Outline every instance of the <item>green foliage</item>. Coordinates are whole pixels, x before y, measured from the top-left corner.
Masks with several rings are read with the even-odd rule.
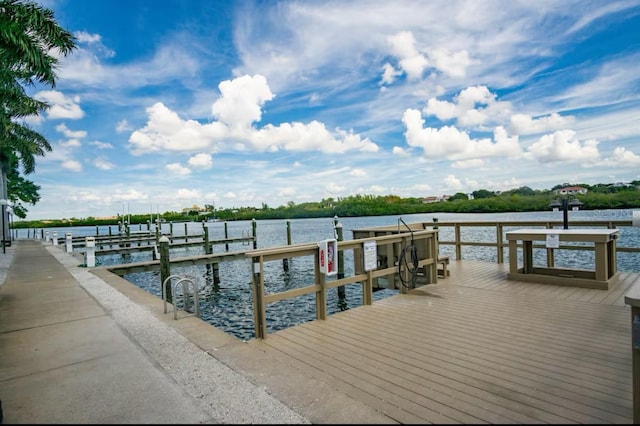
[[[75,48],[75,38],[70,32],[58,26],[52,11],[39,5],[35,1],[13,0],[0,0],[0,64],[3,73],[11,73],[18,82],[31,85],[37,81],[46,85],[55,86],[56,68],[58,61],[58,54],[65,56]]]
[[[9,169],[7,175],[7,183],[8,199],[13,207],[13,210],[16,217],[22,218],[26,217],[27,210],[24,203],[35,205],[40,199],[39,191],[41,187],[22,177],[18,171],[17,160],[13,155],[8,164]]]
[[[481,190],[474,191],[472,192],[474,199],[491,198],[496,196],[495,192],[483,189],[479,189]]]
[[[25,124],[18,121],[22,118],[44,112],[48,107],[46,103],[28,97],[23,87],[40,83],[55,88],[56,70],[59,57],[68,55],[75,47],[75,38],[70,32],[58,26],[51,10],[40,6],[35,1],[21,0],[0,0],[0,167],[2,175],[1,190],[2,197],[13,201],[14,213],[19,217],[25,217],[27,211],[23,203],[34,205],[40,198],[38,194],[39,187],[21,177],[16,164],[21,164],[24,174],[31,174],[35,169],[35,156],[42,156],[51,151],[51,146],[45,138]]]
[[[491,197],[468,200],[466,194],[459,193],[450,198],[453,202],[424,203],[421,198],[403,198],[393,195],[378,196],[370,195],[359,195],[299,204],[288,202],[286,206],[274,208],[237,207],[216,210],[216,219],[224,221],[330,217],[336,216],[345,217],[449,212],[468,213],[488,213],[538,211],[550,211],[549,204],[556,196],[550,191],[533,191],[526,187],[520,187]],[[612,192],[589,192],[579,197],[584,209],[591,210],[633,208],[640,208],[640,187],[630,186],[623,190]],[[193,215],[192,213],[166,212],[159,216],[167,222],[175,222],[203,220],[213,217],[212,213],[205,215]],[[58,221],[27,221],[15,222],[15,227],[39,227],[68,226],[69,220],[63,219]],[[91,217],[86,219],[71,219],[74,225],[116,225],[119,219],[99,220]],[[154,222],[157,216],[141,215],[131,215],[131,224],[145,223],[150,220]]]
[[[457,193],[450,197],[448,201],[453,202],[457,201],[458,200],[468,200],[469,198],[467,194],[460,192]]]

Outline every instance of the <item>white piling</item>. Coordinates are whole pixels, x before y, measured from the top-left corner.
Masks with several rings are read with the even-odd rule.
[[[96,267],[95,252],[95,238],[88,236],[85,240],[85,245],[86,249],[85,254],[85,263],[86,267]]]
[[[65,235],[66,239],[65,240],[65,251],[69,253],[73,251],[72,238],[72,233],[68,232]]]
[[[57,233],[55,230],[52,234],[52,244],[54,245],[58,245]]]

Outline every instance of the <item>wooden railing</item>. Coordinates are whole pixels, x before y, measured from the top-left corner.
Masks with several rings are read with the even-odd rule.
[[[488,222],[475,221],[473,222],[421,222],[422,228],[439,228],[454,227],[454,240],[443,240],[441,235],[438,242],[440,246],[445,245],[454,246],[455,259],[459,260],[463,259],[462,252],[462,246],[472,246],[495,247],[497,255],[497,263],[504,263],[504,250],[508,248],[508,243],[505,239],[505,228],[534,228],[538,227],[547,229],[562,228],[563,224],[562,221],[504,221]],[[495,228],[495,241],[463,241],[461,237],[463,227],[491,227]],[[620,220],[600,221],[590,220],[588,221],[570,221],[570,228],[581,227],[599,227],[611,229],[615,229],[619,227],[628,227],[632,226],[632,220]],[[576,245],[560,245],[559,249],[578,250],[593,250],[593,247]],[[640,247],[626,247],[617,245],[616,252],[631,252],[640,253]],[[536,248],[546,248],[541,243],[533,247]]]
[[[408,272],[399,267],[393,259],[372,270],[365,270],[364,245],[366,241],[375,241],[378,257],[397,259],[404,247],[412,244],[417,250],[418,267],[422,270],[425,283],[437,283],[437,245],[436,230],[425,230],[343,241],[337,241],[338,251],[353,250],[354,268],[354,275],[352,276],[329,280],[320,272],[319,255],[319,248],[317,244],[304,244],[255,250],[246,253],[247,258],[251,258],[253,271],[252,277],[254,308],[255,337],[264,339],[267,335],[266,316],[266,304],[300,296],[315,293],[316,319],[325,319],[327,314],[327,306],[326,290],[350,284],[362,285],[363,304],[368,305],[372,304],[373,280],[385,276],[394,283],[400,274]],[[314,260],[314,281],[307,286],[272,294],[265,294],[265,263],[306,256],[312,256]],[[400,285],[401,293],[408,290]]]

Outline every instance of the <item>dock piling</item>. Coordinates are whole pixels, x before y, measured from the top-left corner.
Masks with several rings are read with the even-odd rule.
[[[224,236],[225,240],[228,240],[228,224],[225,220],[224,225]],[[227,243],[225,243],[225,251],[229,252],[229,244]]]
[[[337,287],[338,301],[337,305],[341,312],[348,309],[346,299],[346,290],[344,285]],[[337,242],[343,241],[343,226],[339,221],[337,214],[334,218],[334,230]],[[344,278],[344,251],[338,251],[338,267],[337,278],[339,279]]]
[[[287,245],[291,246],[291,223],[290,219],[287,219],[286,225],[287,233]],[[289,271],[289,259],[284,257],[283,262],[283,269],[285,272]]]
[[[253,218],[252,221],[252,229],[253,245],[253,249],[257,249],[257,223],[255,218]]]
[[[165,282],[170,275],[169,239],[163,235],[159,240],[160,268],[160,279],[161,285]],[[165,284],[165,288],[166,300],[170,303],[172,303],[172,294],[171,283],[169,282]]]

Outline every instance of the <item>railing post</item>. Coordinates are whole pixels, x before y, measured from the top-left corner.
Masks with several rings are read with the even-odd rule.
[[[552,248],[546,248],[547,267],[550,268],[554,267],[554,262],[555,264],[554,257],[554,249]],[[549,229],[553,229],[553,225],[549,222],[546,223],[546,228]]]
[[[632,362],[633,404],[633,423],[636,424],[640,423],[640,307],[632,306],[631,312],[632,320]]]
[[[254,320],[255,334],[256,338],[263,339],[267,337],[266,323],[265,319],[266,313],[264,302],[264,292],[263,269],[263,259],[261,255],[257,257],[252,257],[251,266],[253,290],[254,308]]]
[[[633,286],[625,296],[625,304],[631,306],[631,340],[632,362],[632,387],[633,393],[632,397],[633,415],[633,423],[636,424],[640,423],[640,286]]]
[[[461,235],[460,224],[456,223],[455,226],[455,246],[456,260],[462,260],[461,247]]]
[[[165,236],[161,236],[158,241],[159,243],[160,265],[160,278],[161,286],[170,275],[170,268],[169,245],[169,239]],[[172,303],[172,294],[171,283],[170,281],[165,284],[165,288],[166,300],[170,303]]]
[[[343,285],[337,287],[338,301],[337,305],[340,311],[348,310],[346,299],[346,293],[345,286]],[[339,279],[344,278],[344,252],[340,250],[338,252],[338,265],[337,278]],[[337,215],[334,218],[334,228],[336,236],[336,239],[338,242],[343,241],[343,226],[339,223]]]
[[[185,237],[184,241],[185,243],[188,242],[188,222],[185,222],[184,225],[184,229]]]
[[[504,262],[503,243],[503,226],[501,223],[497,223],[496,227],[497,245],[497,263],[501,264]]]
[[[325,275],[320,272],[319,253],[319,247],[315,254],[314,265],[314,269],[315,283],[320,286],[320,290],[316,292],[316,319],[326,320],[326,296],[325,279]]]

